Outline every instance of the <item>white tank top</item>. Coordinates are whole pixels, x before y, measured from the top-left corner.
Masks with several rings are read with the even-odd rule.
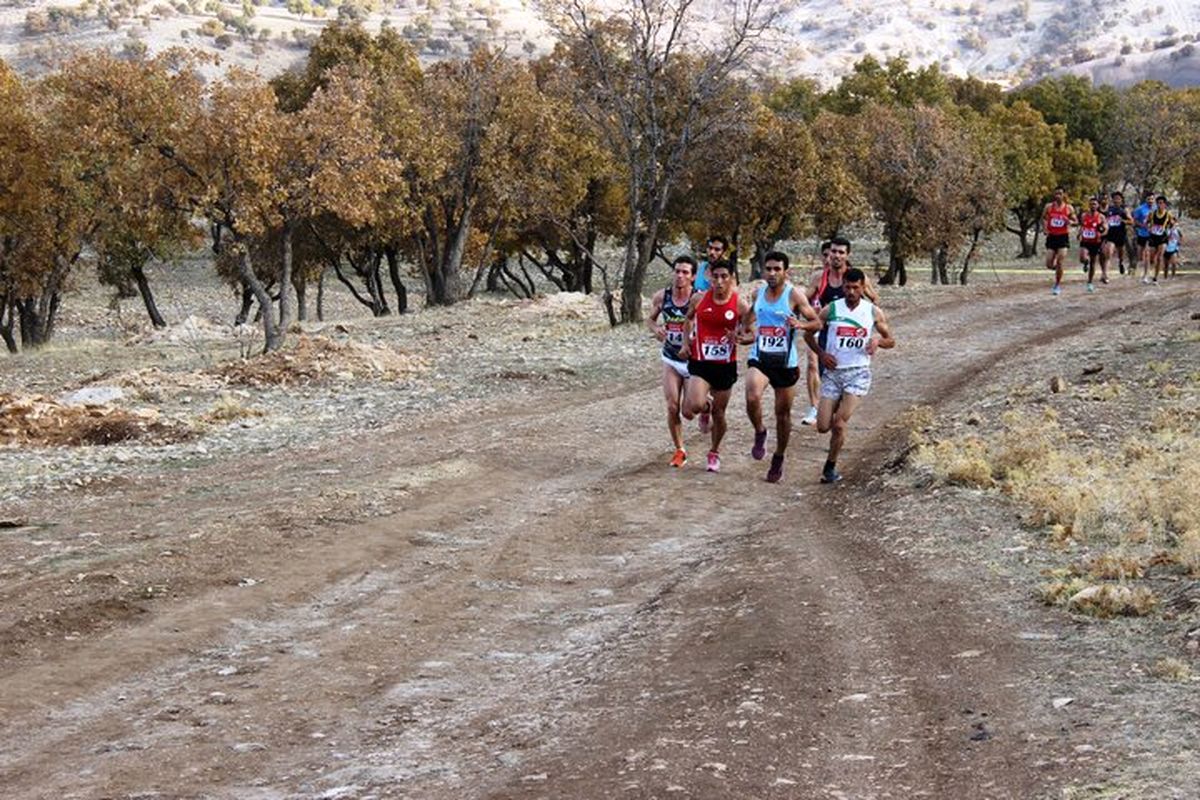
[[[837,359],[837,369],[842,369],[869,366],[871,359],[866,348],[875,328],[873,304],[863,297],[853,310],[848,307],[844,298],[840,298],[831,303],[827,324],[827,338],[825,350]]]

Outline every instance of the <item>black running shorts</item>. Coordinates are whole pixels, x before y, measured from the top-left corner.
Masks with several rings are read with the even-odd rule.
[[[1114,229],[1110,227],[1105,236],[1106,241],[1112,242],[1119,248],[1125,247],[1127,242],[1127,233],[1124,227]]]
[[[1144,247],[1148,245],[1149,240],[1149,236],[1145,235],[1137,234],[1136,237],[1136,243],[1138,247]]]
[[[757,370],[767,377],[770,386],[775,389],[784,389],[792,387],[798,382],[800,375],[799,367],[764,367],[755,359],[749,359],[746,366]]]
[[[1094,257],[1099,254],[1102,246],[1101,242],[1086,242],[1082,245],[1084,250],[1086,250],[1090,257]]]
[[[1069,249],[1070,243],[1069,234],[1056,234],[1052,235],[1046,235],[1045,244],[1047,250],[1052,250]]]
[[[689,375],[707,382],[713,391],[726,391],[732,388],[737,379],[737,364],[732,362],[720,362],[702,361],[693,359],[688,362]]]

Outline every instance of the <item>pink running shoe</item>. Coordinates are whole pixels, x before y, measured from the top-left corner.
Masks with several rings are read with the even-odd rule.
[[[710,451],[707,455],[707,471],[710,472],[716,473],[720,471],[720,458],[717,452]]]

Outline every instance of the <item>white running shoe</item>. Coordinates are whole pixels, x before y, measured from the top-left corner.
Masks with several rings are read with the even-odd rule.
[[[818,409],[814,406],[811,405],[806,415],[802,418],[801,423],[803,425],[815,425],[817,421]]]

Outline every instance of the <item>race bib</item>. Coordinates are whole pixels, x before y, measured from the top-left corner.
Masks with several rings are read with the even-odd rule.
[[[1093,240],[1098,238],[1098,230],[1091,228],[1083,228],[1081,231],[1081,238],[1085,240]]]
[[[1123,225],[1123,218],[1118,215],[1108,215],[1108,223],[1110,227],[1119,227]]]
[[[707,361],[729,361],[732,353],[732,344],[727,341],[721,340],[706,340],[701,342],[701,359]]]
[[[683,344],[684,336],[683,323],[669,323],[666,325],[665,338],[665,342],[677,348]]]
[[[838,325],[834,333],[839,348],[850,350],[865,350],[869,336],[868,331],[864,328],[851,325]]]
[[[1165,226],[1161,225],[1150,225],[1149,231],[1151,235],[1160,236],[1165,232]]]
[[[788,333],[788,328],[775,326],[762,326],[758,327],[757,348],[760,353],[783,353],[789,351],[790,343]]]
[[[1053,228],[1063,228],[1068,226],[1068,218],[1061,216],[1053,215],[1049,217],[1049,225]]]

